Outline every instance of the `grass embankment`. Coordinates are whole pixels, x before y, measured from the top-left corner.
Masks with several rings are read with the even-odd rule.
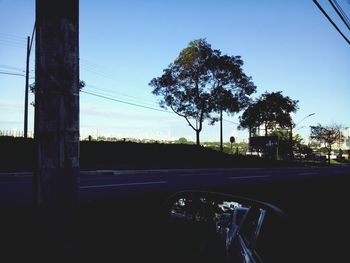
[[[233,155],[217,151],[209,148],[201,147],[194,145],[178,144],[145,143],[123,142],[82,141],[80,145],[80,166],[81,170],[101,169],[140,169],[187,168],[218,168],[241,167],[276,167],[308,165],[317,165],[317,163],[265,160],[253,156]],[[34,141],[31,139],[8,137],[0,137],[0,171],[29,171],[34,169],[35,157],[35,152]]]

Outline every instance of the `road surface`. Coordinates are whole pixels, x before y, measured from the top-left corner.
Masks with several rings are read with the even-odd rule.
[[[147,193],[168,192],[174,192],[189,189],[202,189],[228,187],[235,187],[243,185],[266,183],[264,185],[280,182],[288,182],[304,180],[312,178],[316,178],[333,177],[350,175],[350,166],[333,166],[331,167],[309,167],[287,168],[241,168],[219,169],[186,169],[164,170],[121,170],[117,171],[109,170],[87,171],[82,171],[80,177],[80,198],[82,202],[124,196],[133,196]],[[32,195],[31,187],[32,189],[31,172],[24,172],[20,173],[0,173],[0,206],[5,207],[30,204]]]

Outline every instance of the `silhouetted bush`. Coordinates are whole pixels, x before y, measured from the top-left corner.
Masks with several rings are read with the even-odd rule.
[[[300,163],[285,161],[264,160],[254,156],[232,155],[201,146],[186,144],[139,143],[118,141],[120,142],[92,141],[81,141],[80,148],[80,166],[81,170],[97,169],[150,169],[173,168],[208,168],[243,167],[287,166],[301,165]],[[29,171],[34,169],[35,165],[35,150],[34,139],[27,138],[4,137],[0,137],[0,171]]]

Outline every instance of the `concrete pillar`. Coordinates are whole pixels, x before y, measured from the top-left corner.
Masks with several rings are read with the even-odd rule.
[[[42,247],[38,248],[45,262],[69,262],[76,250],[78,241],[79,187],[78,181],[79,171],[79,23],[79,0],[36,0],[36,58],[35,81],[36,86],[35,101],[35,132],[34,136],[36,144],[37,156],[35,175],[33,179],[33,202],[38,209],[38,228],[42,235]]]

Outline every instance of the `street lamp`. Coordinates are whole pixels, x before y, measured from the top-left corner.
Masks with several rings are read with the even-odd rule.
[[[308,126],[302,126],[297,129],[294,131],[296,132]]]
[[[301,120],[296,124],[294,125],[292,124],[290,128],[290,139],[289,137],[290,143],[289,141],[290,145],[290,159],[293,159],[293,128],[295,128],[303,121],[307,118],[312,116],[316,114],[317,113],[311,113],[307,115]],[[303,126],[300,128],[296,130],[298,130],[302,128]]]
[[[313,113],[309,114],[303,118],[303,119],[296,124],[295,123],[294,128],[298,125],[304,120],[309,117],[314,115],[317,113]]]
[[[341,147],[342,135],[343,137],[342,132],[344,130],[346,130],[350,127],[343,127],[339,126],[338,129],[338,140],[339,138],[338,145],[339,155],[341,158],[342,154],[340,153],[341,151]]]

